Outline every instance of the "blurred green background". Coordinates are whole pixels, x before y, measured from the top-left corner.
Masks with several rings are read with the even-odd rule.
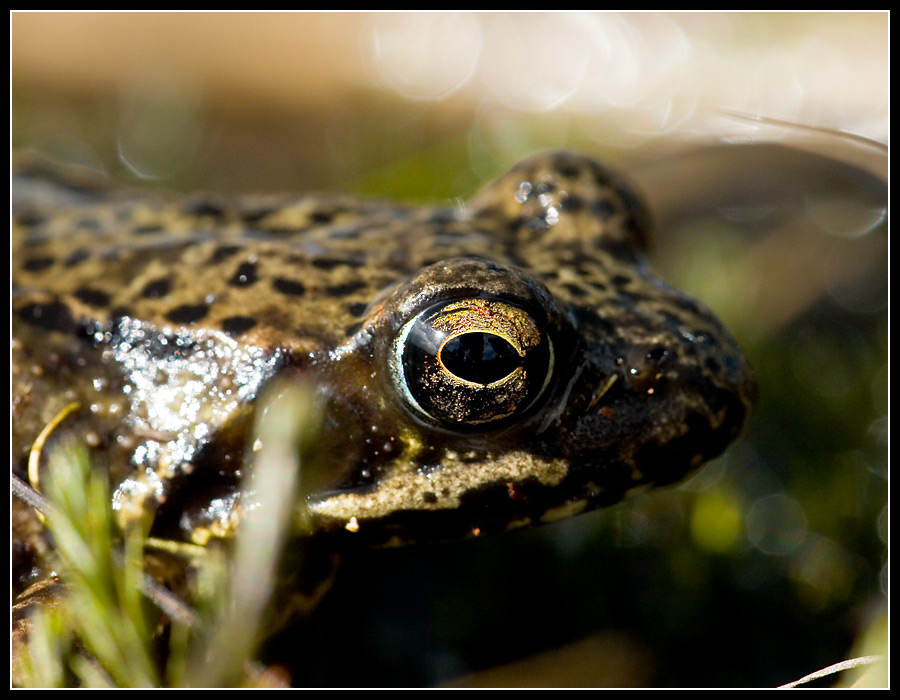
[[[667,280],[707,301],[738,336],[758,373],[760,401],[748,432],[729,452],[682,486],[647,493],[618,506],[529,532],[476,541],[368,553],[345,561],[336,587],[309,624],[270,643],[267,658],[289,667],[298,685],[775,686],[848,657],[886,647],[888,580],[888,333],[887,146],[889,130],[888,16],[884,13],[514,14],[104,14],[12,13],[12,144],[96,168],[123,182],[176,190],[263,191],[328,190],[452,204],[532,150],[577,149],[622,167],[645,193],[656,219],[654,262]]]

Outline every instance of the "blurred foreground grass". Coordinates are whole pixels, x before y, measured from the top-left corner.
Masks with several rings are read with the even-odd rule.
[[[298,511],[298,480],[302,455],[311,449],[316,423],[312,394],[303,386],[275,386],[262,403],[256,437],[255,467],[245,483],[255,513],[246,517],[230,556],[220,547],[199,548],[167,541],[166,548],[176,554],[190,579],[190,603],[175,601],[176,608],[162,604],[158,596],[165,595],[145,572],[145,555],[159,545],[146,538],[153,514],[122,532],[115,520],[106,474],[90,465],[85,449],[75,443],[50,449],[42,482],[47,500],[44,515],[54,543],[52,567],[58,576],[39,585],[39,595],[49,590],[49,596],[28,609],[27,645],[13,646],[13,683],[23,687],[216,687],[280,685],[284,679],[267,672],[253,660],[265,628],[266,606],[274,589],[282,545],[303,513]]]

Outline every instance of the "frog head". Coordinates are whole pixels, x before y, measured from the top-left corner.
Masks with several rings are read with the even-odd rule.
[[[743,428],[755,390],[752,372],[733,338],[706,307],[656,278],[644,257],[648,218],[637,196],[619,176],[588,159],[561,153],[540,154],[516,166],[455,214],[455,227],[466,226],[465,236],[493,241],[494,254],[456,255],[427,264],[375,299],[359,329],[323,363],[322,383],[334,430],[307,501],[317,529],[348,532],[359,541],[400,542],[412,539],[440,539],[492,532],[549,521],[617,502],[638,488],[675,482],[722,452]]]

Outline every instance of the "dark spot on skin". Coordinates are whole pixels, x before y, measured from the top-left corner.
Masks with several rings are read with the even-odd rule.
[[[74,251],[65,259],[64,264],[65,267],[72,267],[77,265],[86,260],[90,257],[90,253],[84,249],[78,249]]]
[[[582,306],[574,306],[571,312],[574,321],[581,326],[597,328],[602,334],[610,337],[615,335],[617,331],[616,324],[609,319],[598,316],[593,310]]]
[[[125,207],[116,211],[115,214],[115,219],[121,222],[126,223],[134,220],[134,214],[137,208],[133,203],[131,206]]]
[[[347,228],[335,230],[329,233],[329,238],[345,240],[354,240],[359,238],[360,230],[356,228]]]
[[[720,364],[712,357],[708,357],[705,361],[705,365],[708,370],[714,373],[718,373],[721,368]]]
[[[629,216],[630,223],[639,235],[637,237],[637,242],[641,248],[646,248],[648,242],[646,236],[646,232],[650,229],[648,213],[640,199],[632,192],[627,190],[621,190],[619,194],[621,197]]]
[[[588,261],[584,257],[584,255],[579,253],[574,256],[574,260],[571,256],[566,256],[566,258],[563,262],[574,267],[582,278],[589,278],[595,276],[595,271],[596,269],[593,263]],[[607,278],[603,274],[604,279]]]
[[[622,287],[626,286],[632,282],[631,278],[627,276],[617,274],[612,277],[611,281],[615,287]]]
[[[159,224],[147,224],[133,227],[132,232],[137,235],[143,235],[160,232],[164,230],[163,225]]]
[[[571,283],[567,283],[563,285],[569,292],[572,296],[577,297],[584,297],[586,294],[586,290],[577,285]]]
[[[47,304],[39,304],[35,303],[27,305],[19,311],[19,316],[24,322],[37,327],[68,333],[74,332],[77,328],[68,306],[59,302],[52,302]]]
[[[321,258],[311,261],[312,265],[317,268],[328,271],[346,263],[342,260]]]
[[[256,224],[271,214],[276,210],[272,208],[262,208],[260,209],[246,211],[242,213],[241,218],[247,223],[252,224]]]
[[[274,288],[280,293],[292,296],[302,296],[306,290],[304,285],[300,282],[283,278],[276,278],[273,283]]]
[[[365,282],[358,281],[332,286],[327,289],[328,294],[334,296],[345,296],[365,288],[367,286]]]
[[[730,373],[735,373],[739,372],[741,367],[741,363],[739,359],[733,355],[730,354],[725,356],[723,360],[726,368]]]
[[[264,228],[264,233],[268,235],[285,236],[289,236],[308,230],[309,226],[303,225],[305,226],[287,227],[282,226],[278,227],[273,226]]]
[[[115,308],[111,310],[110,315],[112,325],[116,325],[123,319],[132,316],[132,311],[127,307],[121,306]]]
[[[580,169],[571,163],[567,159],[557,158],[554,162],[554,168],[562,177],[572,179],[577,177],[580,173]]]
[[[312,222],[320,224],[325,224],[331,222],[334,218],[336,214],[335,212],[321,210],[319,211],[315,211],[310,214],[309,217]]]
[[[23,249],[29,249],[38,248],[44,245],[48,242],[49,238],[48,236],[31,231],[22,243]]]
[[[424,503],[433,504],[438,501],[437,495],[433,492],[425,492],[422,494]]]
[[[574,195],[571,195],[562,201],[562,210],[570,212],[577,212],[584,208],[584,202],[582,198]]]
[[[698,316],[704,316],[706,315],[697,302],[686,297],[680,296],[681,297],[676,297],[671,300],[672,305],[685,309],[693,315]],[[699,338],[701,336],[708,336],[708,334],[704,332],[698,332],[694,335]]]
[[[24,226],[35,227],[44,223],[47,219],[47,217],[36,212],[30,211],[16,213],[16,221]]]
[[[84,230],[93,231],[99,231],[102,227],[100,223],[97,219],[93,218],[86,218],[78,220],[75,225],[80,229]]]
[[[216,249],[210,257],[209,262],[211,264],[216,264],[220,263],[239,252],[242,248],[239,246],[230,245],[226,246],[224,245],[216,248]]]
[[[663,358],[667,354],[668,350],[665,346],[655,346],[648,351],[646,356],[649,361],[657,362]]]
[[[456,218],[452,210],[437,210],[429,216],[428,223],[435,225],[443,225],[455,222]]]
[[[660,316],[668,322],[669,326],[677,331],[681,327],[682,323],[682,319],[668,311],[659,311]]]
[[[211,200],[197,200],[188,202],[182,207],[182,211],[186,216],[207,217],[211,217],[216,219],[220,219],[224,217],[225,211],[221,204]]]
[[[619,291],[619,302],[629,302],[635,304],[645,300],[649,298],[645,295],[633,292],[623,291]]]
[[[252,318],[244,316],[235,316],[223,319],[222,324],[223,331],[232,336],[238,336],[251,329],[257,325],[257,321]]]
[[[344,259],[323,258],[312,260],[311,263],[316,268],[328,271],[332,270],[339,266],[344,265],[354,268],[362,267],[365,263],[363,261],[354,259]]]
[[[603,168],[594,166],[592,169],[595,183],[602,189],[609,187],[610,183],[610,174]]]
[[[202,319],[207,315],[210,307],[206,304],[198,304],[194,305],[186,304],[174,308],[165,315],[166,319],[173,323],[190,323],[198,321]]]
[[[608,219],[616,213],[616,207],[606,199],[599,199],[592,202],[591,209],[592,213],[602,219]]]
[[[46,269],[54,264],[55,258],[47,256],[49,257],[32,258],[25,261],[22,266],[24,270],[34,272]]]
[[[527,228],[532,232],[536,234],[542,234],[548,231],[550,227],[544,216],[538,216],[527,221]]]
[[[476,211],[475,219],[485,219],[490,221],[497,220],[503,220],[502,210],[499,206],[493,205],[487,205]]]
[[[256,263],[248,261],[240,264],[232,278],[228,281],[230,285],[242,287],[251,285],[258,281],[256,269]]]
[[[161,279],[150,281],[144,287],[141,294],[144,298],[161,298],[165,296],[170,292],[171,286],[171,280],[167,278],[161,278]]]
[[[347,306],[349,312],[353,315],[358,317],[363,315],[368,307],[368,304],[364,303],[354,303]]]
[[[105,307],[110,304],[111,298],[109,294],[100,290],[83,287],[75,291],[74,294],[78,299],[89,305],[96,307]]]

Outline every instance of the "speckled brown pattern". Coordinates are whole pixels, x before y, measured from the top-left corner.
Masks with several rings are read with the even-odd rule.
[[[705,307],[654,277],[644,257],[649,219],[636,195],[616,175],[586,157],[549,152],[524,160],[461,208],[416,208],[339,196],[197,196],[177,202],[146,194],[118,195],[60,187],[63,196],[28,197],[35,178],[22,178],[13,227],[13,452],[19,466],[40,428],[71,400],[83,406],[57,432],[92,437],[90,445],[110,469],[120,510],[140,512],[148,499],[158,506],[158,527],[188,538],[213,531],[232,514],[210,511],[210,500],[240,508],[237,476],[257,394],[276,376],[305,375],[317,385],[326,419],[321,449],[327,458],[307,482],[312,529],[366,542],[447,537],[512,528],[615,502],[636,486],[675,481],[724,449],[741,431],[754,396],[754,379],[735,341]],[[498,299],[523,310],[546,337],[551,364],[534,397],[496,421],[470,426],[412,412],[398,381],[396,337],[415,315],[444,299]]]

